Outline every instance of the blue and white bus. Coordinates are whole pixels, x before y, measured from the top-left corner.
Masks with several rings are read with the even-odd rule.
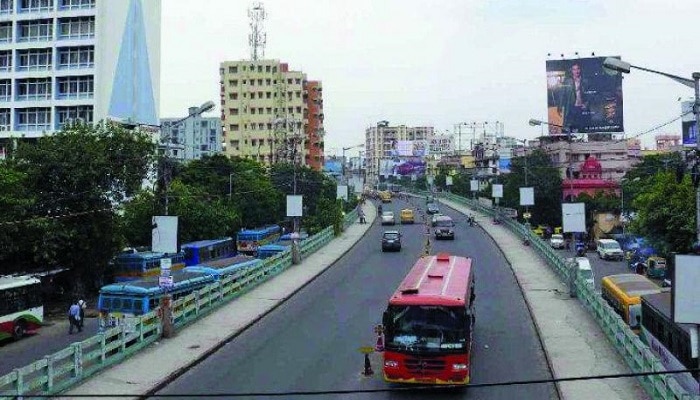
[[[212,260],[220,259],[234,256],[236,252],[235,244],[233,238],[229,237],[224,238],[209,240],[202,240],[184,244],[180,247],[184,254],[184,261],[186,266],[197,265]]]
[[[278,225],[272,225],[261,228],[241,230],[237,235],[237,240],[236,245],[239,252],[247,254],[255,254],[259,246],[274,243],[279,239],[281,232],[281,227]]]
[[[216,281],[223,277],[233,275],[239,272],[259,266],[262,262],[261,259],[250,257],[252,256],[238,255],[236,256],[222,259],[214,260],[193,266],[189,266],[184,269],[185,271],[201,273],[207,274],[213,276]]]
[[[160,252],[144,251],[142,252],[126,252],[118,255],[111,261],[111,267],[114,278],[116,282],[126,282],[160,275],[161,259],[170,259],[172,271],[176,271],[185,267],[184,253],[169,254]]]

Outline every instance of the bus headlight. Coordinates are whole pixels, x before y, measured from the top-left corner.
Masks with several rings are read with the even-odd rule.
[[[461,364],[453,364],[452,366],[452,370],[455,371],[462,371],[467,370],[468,366],[467,364],[463,364],[459,363]]]
[[[398,366],[398,362],[393,360],[385,360],[384,365],[385,367],[390,368],[397,368]]]

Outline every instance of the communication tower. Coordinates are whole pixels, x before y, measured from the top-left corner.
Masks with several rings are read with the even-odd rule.
[[[264,31],[264,21],[267,15],[263,5],[261,2],[255,2],[248,11],[248,15],[250,20],[251,33],[249,35],[249,42],[251,54],[251,59],[254,61],[264,58],[264,53],[266,42],[266,34]]]

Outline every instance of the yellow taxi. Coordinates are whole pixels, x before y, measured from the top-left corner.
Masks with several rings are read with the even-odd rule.
[[[406,208],[407,209],[402,209],[400,213],[400,220],[402,224],[411,224],[415,223],[415,219],[414,212],[412,209]]]

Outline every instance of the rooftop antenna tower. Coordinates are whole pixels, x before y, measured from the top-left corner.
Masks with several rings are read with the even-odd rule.
[[[255,2],[248,10],[248,14],[250,21],[251,32],[249,35],[249,43],[251,54],[251,59],[254,61],[264,58],[264,53],[266,42],[266,35],[263,24],[267,16],[263,4],[260,2]]]

